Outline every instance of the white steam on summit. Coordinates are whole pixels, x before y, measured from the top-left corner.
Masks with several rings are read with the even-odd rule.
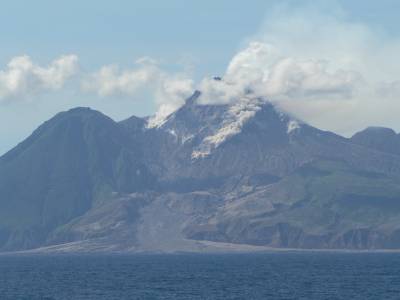
[[[235,103],[229,106],[229,107],[223,115],[223,120],[219,127],[215,128],[214,133],[205,137],[200,145],[197,149],[193,151],[192,156],[194,159],[206,156],[210,154],[212,150],[216,148],[225,141],[229,138],[241,132],[241,130],[244,124],[255,115],[257,111],[261,109],[261,105],[263,101],[260,99],[248,97],[241,98]]]
[[[258,97],[248,90],[246,95],[232,99],[226,103],[209,103],[208,97],[210,96],[199,91],[195,92],[192,97],[187,99],[185,105],[175,112],[164,118],[154,127],[148,120],[147,129],[151,129],[162,130],[168,132],[175,142],[181,145],[191,141],[193,149],[191,156],[192,159],[198,159],[206,157],[228,140],[242,132],[244,126],[255,117],[258,112],[264,108],[268,110],[271,109],[277,117],[282,125],[287,127],[286,134],[291,135],[304,124],[297,119],[282,111],[276,104],[269,101],[264,97]],[[217,77],[213,79],[220,86],[230,85],[225,83],[223,78]],[[270,120],[258,119],[262,122],[270,122]]]

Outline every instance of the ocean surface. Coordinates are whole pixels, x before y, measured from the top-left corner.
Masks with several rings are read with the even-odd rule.
[[[85,256],[71,255],[47,256],[36,255],[28,256],[0,256],[0,300],[23,299],[29,300],[42,299],[119,299],[299,299],[400,299],[400,254],[392,253],[338,253],[304,252],[284,252],[286,253],[206,255],[120,255]]]

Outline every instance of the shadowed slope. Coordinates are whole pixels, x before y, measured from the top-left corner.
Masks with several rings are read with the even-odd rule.
[[[108,195],[113,191],[119,190],[128,192],[145,189],[148,183],[147,172],[141,161],[141,149],[114,121],[98,112],[85,108],[78,108],[57,115],[42,125],[28,139],[0,158],[0,233],[0,245],[7,249],[31,248],[37,246],[45,240],[48,232],[85,212],[98,202],[107,200]]]

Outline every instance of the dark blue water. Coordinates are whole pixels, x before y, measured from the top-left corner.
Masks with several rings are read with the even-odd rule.
[[[304,253],[270,253],[272,254],[208,255],[144,255],[122,256],[0,256],[0,300],[23,299],[29,300],[42,299],[183,299],[360,299],[400,299],[400,254]]]

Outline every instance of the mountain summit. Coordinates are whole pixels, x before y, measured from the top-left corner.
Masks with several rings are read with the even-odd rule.
[[[231,104],[217,105],[199,105],[200,92],[196,92],[182,107],[157,124],[149,127],[149,118],[132,117],[121,122],[116,122],[96,111],[86,108],[79,108],[58,114],[38,128],[31,136],[0,158],[0,249],[4,251],[20,250],[89,252],[100,251],[137,252],[152,251],[163,252],[186,251],[199,252],[264,250],[272,248],[331,249],[400,249],[400,154],[397,134],[389,129],[369,128],[348,139],[330,132],[320,130],[286,114],[266,100],[247,96]]]

